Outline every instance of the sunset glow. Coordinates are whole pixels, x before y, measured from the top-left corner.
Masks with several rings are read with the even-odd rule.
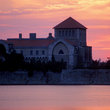
[[[96,59],[102,58],[100,59],[105,60],[108,58],[106,57],[110,57],[110,0],[53,0],[18,0],[20,1],[14,0],[0,0],[0,39],[15,38],[17,38],[19,33],[23,33],[23,37],[29,37],[28,33],[32,32],[36,32],[37,33],[37,37],[47,37],[49,32],[53,33],[53,29],[52,28],[57,24],[69,17],[71,16],[72,17],[84,25],[88,28],[87,33],[87,39],[88,45],[92,46],[93,48],[93,58]]]

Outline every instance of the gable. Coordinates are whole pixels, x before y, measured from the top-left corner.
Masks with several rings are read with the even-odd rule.
[[[54,29],[68,29],[66,28],[72,29],[76,28],[81,29],[87,29],[87,28],[74,19],[70,17],[69,18],[65,20],[59,24],[54,27]]]

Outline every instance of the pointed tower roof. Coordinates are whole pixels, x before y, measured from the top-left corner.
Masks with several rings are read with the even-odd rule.
[[[87,28],[74,19],[71,17],[68,18],[59,24],[54,27],[54,29],[64,29],[67,28],[65,29],[70,28],[74,28],[87,29]]]

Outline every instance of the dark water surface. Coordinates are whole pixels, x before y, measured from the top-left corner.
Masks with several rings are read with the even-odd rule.
[[[110,110],[110,86],[0,86],[0,110]]]

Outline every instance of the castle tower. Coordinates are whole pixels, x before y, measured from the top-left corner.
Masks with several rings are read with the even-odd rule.
[[[69,18],[65,20],[59,24],[54,27],[55,38],[58,39],[67,39],[73,41],[75,41],[77,43],[79,44],[77,45],[86,46],[86,29],[88,29],[77,21],[70,17]]]

